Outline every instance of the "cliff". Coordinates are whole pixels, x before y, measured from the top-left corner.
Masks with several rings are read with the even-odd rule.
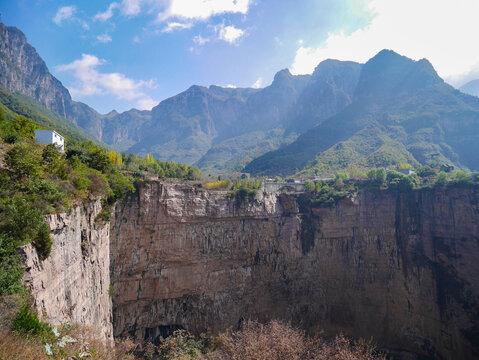
[[[9,27],[0,22],[0,86],[4,87],[12,92],[19,92],[37,101],[50,110],[66,117],[71,110],[71,97],[67,89],[62,86],[61,82],[51,75],[45,63],[38,54],[35,49],[28,43],[24,34],[18,29],[14,27]]]
[[[130,334],[136,337],[154,339],[180,327],[199,333],[207,330],[216,333],[250,318],[263,321],[274,318],[290,321],[312,333],[322,329],[327,336],[342,331],[354,337],[373,337],[382,347],[391,349],[396,356],[411,354],[425,358],[478,358],[479,269],[475,263],[479,253],[479,194],[475,189],[424,190],[407,193],[365,192],[352,199],[345,199],[330,207],[310,208],[304,198],[280,194],[259,194],[253,203],[239,204],[221,191],[207,191],[187,185],[153,183],[141,185],[137,194],[117,205],[112,223],[111,244],[111,275],[114,286],[113,311],[115,336]]]
[[[53,244],[51,253],[46,260],[40,261],[33,245],[27,245],[21,248],[25,259],[26,274],[24,280],[34,299],[36,307],[45,320],[52,324],[58,324],[62,322],[70,322],[79,323],[94,328],[102,338],[106,344],[113,345],[112,312],[111,300],[109,295],[110,279],[109,269],[110,257],[109,245],[110,229],[109,224],[97,225],[94,220],[101,209],[101,200],[88,205],[75,205],[70,213],[55,214],[47,216],[47,222],[50,227]]]

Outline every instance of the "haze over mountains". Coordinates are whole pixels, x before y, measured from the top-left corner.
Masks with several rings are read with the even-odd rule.
[[[478,96],[479,98],[479,79],[475,79],[468,82],[459,88],[462,92],[475,96]]]
[[[327,174],[346,169],[352,165],[362,168],[406,162],[414,164],[450,163],[460,167],[479,168],[477,137],[479,133],[479,98],[466,95],[444,83],[427,60],[414,61],[390,51],[382,51],[364,65],[328,59],[320,63],[312,75],[294,76],[287,70],[279,70],[270,86],[260,89],[192,86],[184,92],[163,101],[150,111],[131,110],[120,114],[114,111],[103,116],[87,105],[73,101],[67,89],[49,73],[48,68],[20,30],[0,24],[0,85],[12,92],[18,92],[34,99],[50,110],[68,119],[99,140],[119,151],[132,152],[142,155],[151,154],[157,159],[195,164],[208,173],[215,174],[241,170],[264,175],[290,175],[303,169],[303,174]]]

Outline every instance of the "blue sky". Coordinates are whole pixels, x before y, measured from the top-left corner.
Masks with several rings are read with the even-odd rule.
[[[0,0],[0,10],[4,24],[19,27],[44,60],[52,73],[71,91],[73,98],[86,103],[102,113],[112,110],[124,111],[134,107],[147,110],[162,100],[183,91],[193,84],[247,87],[253,86],[262,87],[269,85],[275,73],[284,68],[289,68],[295,73],[310,73],[321,60],[332,58],[364,62],[383,48],[390,48],[413,58],[427,57],[442,76],[455,85],[479,75],[479,51],[475,45],[479,27],[475,18],[479,11],[477,0],[347,0],[141,0],[92,1],[64,0]]]

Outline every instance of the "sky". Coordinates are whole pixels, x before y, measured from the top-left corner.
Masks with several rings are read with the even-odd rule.
[[[123,111],[133,108],[150,109],[162,100],[185,90],[194,84],[206,86],[213,85],[239,87],[264,87],[270,84],[277,71],[288,67],[293,74],[310,74],[320,61],[330,58],[365,62],[385,47],[416,60],[427,58],[443,78],[454,86],[460,86],[470,80],[479,78],[479,48],[476,43],[479,32],[479,0],[119,0],[97,0],[93,1],[67,0],[0,0],[0,9],[3,24],[20,28],[46,63],[49,69],[69,90],[74,100],[85,102],[101,113],[106,113],[112,110]]]

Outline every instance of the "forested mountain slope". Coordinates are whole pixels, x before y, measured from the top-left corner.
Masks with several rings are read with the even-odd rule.
[[[295,142],[278,150],[270,152],[254,160],[245,167],[245,171],[257,174],[278,174],[289,175],[304,169],[303,174],[331,174],[337,171],[346,169],[351,166],[366,167],[388,166],[401,162],[416,164],[450,163],[460,167],[479,169],[478,143],[477,139],[479,135],[479,99],[462,93],[447,84],[438,76],[433,67],[427,60],[414,61],[389,50],[383,50],[365,64],[362,69],[359,81],[354,93],[353,102],[342,111],[301,135]]]

